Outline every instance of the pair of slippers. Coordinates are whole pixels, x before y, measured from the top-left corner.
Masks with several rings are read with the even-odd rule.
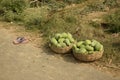
[[[27,38],[23,37],[17,37],[16,40],[13,41],[13,44],[17,44],[26,43],[29,41]]]

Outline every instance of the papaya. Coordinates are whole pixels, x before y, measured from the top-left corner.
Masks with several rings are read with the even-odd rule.
[[[55,45],[58,47],[61,47],[61,45],[59,44]]]
[[[67,38],[68,34],[67,33],[63,33],[60,35],[64,38]]]
[[[60,43],[63,43],[65,39],[63,38],[62,38],[58,39],[59,44]]]
[[[80,48],[79,51],[79,53],[86,53],[88,51],[84,48]]]
[[[97,43],[98,42],[92,41],[91,46],[94,47]]]
[[[83,44],[83,41],[79,41],[77,44],[78,48],[79,47]]]
[[[68,38],[72,38],[72,36],[69,32],[68,34],[67,32]]]
[[[65,39],[65,42],[67,46],[70,46],[71,44],[69,40],[70,39]]]
[[[79,48],[75,47],[75,50],[74,48],[75,53],[79,53]]]
[[[83,45],[78,46],[81,48],[85,48],[85,45],[81,44]]]
[[[72,44],[75,40],[73,38],[69,38],[69,39]]]
[[[95,50],[98,51],[100,51],[102,47],[100,43],[97,43],[95,46]]]
[[[51,43],[55,45],[58,43],[56,39],[55,38],[51,38]]]
[[[58,32],[56,35],[55,33],[55,38],[58,40],[61,36],[60,32],[59,34]]]
[[[60,43],[61,47],[66,47],[66,44],[64,43]]]
[[[90,45],[91,43],[91,41],[89,40],[85,40],[85,42],[83,42],[87,45]]]
[[[103,45],[101,45],[101,47],[100,51],[104,50],[103,49]]]
[[[88,45],[85,47],[87,51],[94,51],[94,48],[91,46]]]
[[[72,48],[73,48],[74,51],[76,47],[77,48],[78,47],[74,44]]]

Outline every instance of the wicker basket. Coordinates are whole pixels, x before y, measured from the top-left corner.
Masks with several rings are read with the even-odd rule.
[[[82,61],[94,61],[101,58],[103,54],[104,51],[97,51],[92,54],[82,54],[73,52],[73,54],[75,57],[76,58]]]
[[[72,48],[72,46],[68,46],[64,48],[60,48],[55,46],[56,45],[49,44],[49,46],[54,52],[64,54],[70,52]]]

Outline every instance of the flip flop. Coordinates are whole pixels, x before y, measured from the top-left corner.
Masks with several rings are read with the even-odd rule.
[[[13,41],[14,45],[15,44],[27,43],[28,41],[29,40],[23,37],[17,37],[16,40]]]

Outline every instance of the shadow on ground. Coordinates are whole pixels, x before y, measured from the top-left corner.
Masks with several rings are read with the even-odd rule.
[[[112,46],[118,48],[119,48],[120,51],[120,42],[114,42],[113,44],[112,42]]]

